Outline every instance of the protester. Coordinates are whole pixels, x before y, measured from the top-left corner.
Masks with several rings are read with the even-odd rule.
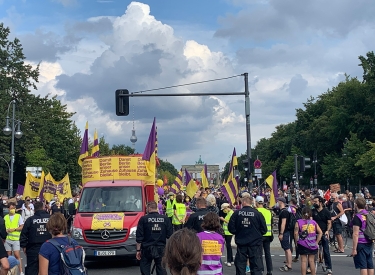
[[[331,203],[332,201],[331,210],[331,215],[333,230],[335,236],[337,240],[338,245],[338,249],[334,250],[335,253],[344,253],[344,247],[342,235],[343,227],[341,223],[339,218],[343,215],[344,215],[344,210],[341,204],[338,199],[338,194],[336,193],[332,193],[331,196]]]
[[[274,238],[273,235],[272,228],[273,220],[271,211],[265,208],[264,207],[264,198],[261,196],[257,196],[256,199],[256,205],[257,209],[263,216],[265,220],[267,227],[267,232],[263,235],[262,242],[263,249],[265,257],[266,264],[267,270],[267,275],[272,275],[273,270],[273,266],[272,262],[270,245]]]
[[[24,208],[22,210],[22,217],[24,221],[24,222],[30,217],[34,215],[34,205],[32,209],[30,206],[31,205],[30,201],[27,201],[27,199],[24,205]]]
[[[21,215],[16,212],[16,204],[10,201],[9,206],[9,214],[5,215],[4,219],[6,228],[7,234],[6,240],[4,244],[6,250],[9,256],[13,252],[15,256],[20,263],[19,265],[20,275],[24,275],[22,267],[20,252],[20,236],[24,223]]]
[[[174,198],[175,193],[170,192],[168,195],[169,198],[165,203],[166,214],[172,223],[173,220],[174,212],[174,206],[176,202],[176,200]]]
[[[156,275],[163,275],[167,273],[161,264],[163,253],[166,244],[166,240],[172,235],[173,231],[172,225],[169,218],[167,216],[159,214],[156,202],[152,201],[147,203],[147,208],[148,214],[140,218],[137,228],[136,234],[137,252],[136,257],[140,262],[140,270],[142,275],[146,275],[150,274],[152,261],[154,261],[156,268]]]
[[[301,274],[306,275],[307,268],[307,264],[309,264],[311,271],[311,275],[316,275],[315,262],[315,255],[317,254],[320,240],[322,236],[322,232],[318,225],[315,221],[311,219],[312,215],[311,207],[306,205],[302,212],[302,217],[304,218],[298,220],[295,226],[294,237],[297,243],[299,252],[301,256]]]
[[[278,235],[281,246],[285,253],[285,265],[279,268],[281,270],[279,271],[287,272],[292,270],[292,254],[290,244],[290,231],[288,230],[288,226],[290,217],[289,213],[286,207],[286,201],[284,197],[279,197],[276,206],[280,208],[278,227],[279,235]]]
[[[222,203],[221,208],[226,215],[224,218],[220,216],[220,219],[223,223],[222,229],[223,227],[225,241],[227,257],[227,261],[223,264],[225,264],[229,267],[233,265],[234,265],[233,256],[232,246],[231,245],[233,234],[229,232],[228,228],[228,224],[232,215],[234,212],[230,207],[229,203]]]
[[[221,258],[223,251],[224,244],[224,240],[223,236],[216,232],[221,228],[219,217],[216,213],[210,212],[204,216],[202,226],[205,231],[198,233],[197,235],[200,240],[203,250],[202,259],[202,263],[200,268],[197,273],[199,275],[214,274],[218,275],[222,275],[222,269]]]
[[[8,259],[8,254],[6,250],[5,249],[3,242],[0,242],[0,265],[1,263],[0,275],[6,275],[8,272],[10,268],[10,265]]]
[[[297,221],[300,217],[301,218],[297,203],[297,199],[295,197],[291,197],[289,202],[290,202],[288,209],[289,214],[289,218],[293,219],[293,221]],[[290,236],[290,247],[292,254],[293,252],[293,246],[292,242],[294,241],[294,226],[293,224],[293,228],[288,228]],[[295,258],[291,261],[296,262],[298,262],[299,254],[299,253],[298,249],[295,249]],[[297,243],[295,241],[295,247],[297,247]]]
[[[202,224],[204,215],[205,215],[210,212],[207,208],[207,204],[206,200],[202,197],[200,197],[196,199],[196,204],[197,208],[195,213],[191,214],[184,226],[189,229],[193,229],[194,230],[198,233],[204,231],[200,224]]]
[[[172,275],[196,275],[202,263],[202,247],[199,239],[195,232],[186,228],[182,228],[184,229],[179,230],[172,234],[166,245],[165,251],[162,262],[165,268],[169,268]]]
[[[39,253],[39,275],[56,275],[61,274],[61,260],[59,252],[53,244],[47,241],[41,247]],[[56,213],[50,217],[46,227],[48,231],[52,236],[52,238],[60,244],[65,246],[71,243],[78,245],[76,241],[65,236],[64,233],[67,229],[67,223],[65,217],[60,213]]]
[[[22,206],[22,210],[25,210],[26,207],[26,203],[29,203],[29,208],[33,210],[34,210],[34,206],[31,200],[30,196],[26,196],[25,199],[25,201],[23,205]]]
[[[360,275],[374,275],[373,254],[373,244],[371,240],[367,239],[363,233],[366,227],[366,215],[369,213],[365,210],[366,204],[366,200],[363,198],[357,198],[355,201],[355,205],[357,213],[353,218],[352,222],[353,230],[353,238],[352,253],[354,264],[356,269],[360,269]]]
[[[313,198],[313,204],[314,208],[312,216],[314,220],[315,221],[316,221],[323,233],[323,235],[321,239],[321,245],[323,249],[323,254],[325,265],[327,269],[327,273],[328,275],[332,274],[332,266],[330,253],[329,246],[329,230],[330,232],[332,226],[331,215],[327,208],[324,207],[324,200],[322,197],[318,196]]]
[[[183,228],[186,218],[186,207],[184,203],[183,202],[183,198],[180,194],[176,196],[176,201],[174,205],[173,206],[173,213],[172,222],[174,230],[175,231],[176,231]]]

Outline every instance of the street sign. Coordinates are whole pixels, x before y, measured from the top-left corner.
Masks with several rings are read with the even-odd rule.
[[[260,169],[262,166],[262,162],[258,159],[257,158],[254,162],[254,168],[256,169]]]
[[[257,174],[261,174],[262,173],[262,169],[254,169],[254,173]]]
[[[260,173],[255,173],[254,176],[255,176],[259,179],[262,179],[262,174]]]

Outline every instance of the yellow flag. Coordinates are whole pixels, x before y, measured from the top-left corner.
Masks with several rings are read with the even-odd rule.
[[[41,179],[35,177],[29,172],[28,171],[25,182],[25,186],[23,196],[24,198],[28,196],[32,198],[36,198],[38,195],[41,188]]]

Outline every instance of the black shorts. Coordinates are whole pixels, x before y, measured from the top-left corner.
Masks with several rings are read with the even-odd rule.
[[[314,250],[308,248],[299,244],[297,246],[298,251],[300,255],[316,255],[318,251],[318,249]]]
[[[289,249],[291,249],[290,242],[290,233],[289,231],[285,231],[283,235],[283,239],[280,242],[281,246],[283,249],[285,251]]]
[[[372,248],[373,247],[372,244],[358,244],[357,247],[357,255],[353,257],[354,262],[356,270],[357,269],[374,269],[373,261]]]
[[[338,220],[333,222],[332,226],[334,235],[341,235],[343,230],[343,227],[339,219]]]

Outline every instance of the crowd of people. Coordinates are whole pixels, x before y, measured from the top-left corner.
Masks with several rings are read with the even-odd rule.
[[[0,242],[0,263],[1,265],[0,274],[16,274],[25,275],[61,274],[60,265],[60,255],[56,249],[51,247],[46,241],[53,238],[63,244],[69,242],[67,235],[68,231],[74,212],[78,205],[79,197],[77,193],[72,199],[64,198],[61,202],[56,194],[50,201],[41,202],[39,198],[31,198],[27,196],[24,198],[18,193],[14,198],[8,199],[6,196],[0,195],[0,236],[3,242]],[[25,253],[27,264],[25,268],[20,254],[21,250]]]
[[[341,194],[334,192],[325,193],[321,190],[316,189],[298,190],[292,185],[286,190],[279,190],[275,206],[269,207],[271,189],[255,190],[251,194],[246,190],[242,190],[234,204],[230,204],[221,192],[212,188],[202,188],[191,198],[182,191],[176,194],[170,192],[160,197],[158,205],[155,204],[153,211],[164,218],[168,234],[163,236],[164,242],[160,246],[161,252],[166,246],[163,260],[160,252],[155,263],[157,274],[166,274],[163,270],[163,262],[171,269],[172,274],[222,274],[222,266],[235,266],[236,274],[264,274],[271,275],[274,269],[271,256],[271,243],[276,235],[285,254],[284,265],[277,269],[283,272],[290,272],[293,268],[293,263],[300,261],[300,271],[302,275],[309,274],[316,274],[315,261],[317,260],[325,273],[329,275],[333,274],[331,253],[344,253],[344,247],[342,233],[345,226],[349,226],[353,241],[352,250],[350,254],[353,258],[355,268],[360,270],[360,274],[374,275],[372,241],[364,236],[363,232],[366,226],[366,218],[369,213],[375,214],[375,204],[368,190],[364,189],[355,195],[348,191]],[[201,263],[192,263],[188,265],[197,269],[189,268],[185,273],[181,271],[193,258],[188,260],[181,255],[188,255],[183,251],[183,234],[190,234],[188,238],[193,238],[189,230],[195,233],[197,240],[188,242],[194,243],[199,241],[201,247],[195,248],[195,254],[201,251],[202,258],[196,256],[196,261]],[[146,241],[143,229],[137,231],[138,257],[142,262],[142,249],[154,242],[152,224]],[[148,274],[153,258],[151,253],[146,252],[144,261],[149,264],[141,265],[141,274]],[[337,249],[330,252],[330,231],[332,231],[337,241]],[[168,246],[171,242],[165,241],[174,237],[179,239],[179,245]],[[232,250],[232,237],[238,249],[234,256]],[[221,262],[221,256],[226,254],[226,261]],[[273,228],[274,220],[278,220],[277,228]],[[264,255],[265,266],[261,255]],[[293,250],[296,256],[292,258]]]
[[[232,205],[221,192],[212,188],[200,188],[191,199],[183,190],[177,194],[170,192],[160,196],[159,201],[146,203],[147,214],[140,219],[136,233],[136,257],[140,262],[140,274],[150,274],[152,269],[159,275],[168,273],[189,275],[198,274],[223,274],[223,266],[234,267],[236,274],[243,275],[247,273],[272,275],[274,270],[271,254],[271,244],[276,236],[285,254],[284,265],[277,268],[282,272],[290,272],[293,268],[293,263],[300,261],[300,274],[316,274],[315,261],[319,259],[326,274],[333,274],[331,253],[344,253],[344,245],[342,235],[345,217],[351,233],[353,242],[351,254],[355,268],[360,269],[361,274],[374,275],[372,242],[364,233],[369,213],[375,214],[375,205],[370,194],[366,189],[354,195],[348,191],[341,194],[333,192],[328,195],[317,189],[299,190],[291,186],[286,190],[279,190],[275,205],[270,207],[271,189],[260,189],[250,193],[243,188],[235,201]],[[0,275],[16,269],[22,274],[60,274],[60,256],[53,243],[65,245],[75,241],[68,238],[70,217],[78,206],[79,193],[72,198],[60,201],[56,195],[50,202],[40,202],[38,198],[33,199],[19,195],[12,200],[1,199],[0,235],[4,242],[0,246]],[[331,229],[337,241],[337,250],[330,251],[330,233]],[[24,271],[20,254],[21,248],[26,255],[27,265]],[[232,248],[233,237],[236,248],[236,253]],[[221,259],[225,254],[226,260]]]

